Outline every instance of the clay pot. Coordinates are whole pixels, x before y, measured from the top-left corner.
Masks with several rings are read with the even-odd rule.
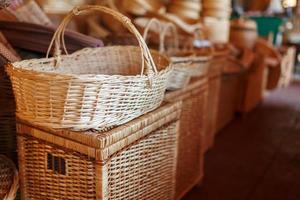
[[[257,31],[257,27],[256,23],[252,20],[244,19],[236,19],[238,20],[234,20],[231,22],[230,31],[230,42],[236,46],[237,47],[242,49],[245,48],[249,49],[253,49],[254,46],[258,37]]]

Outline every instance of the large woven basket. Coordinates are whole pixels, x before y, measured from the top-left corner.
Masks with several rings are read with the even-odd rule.
[[[204,54],[200,53],[200,51],[196,51],[193,46],[193,41],[187,43],[192,43],[192,47],[180,49],[178,43],[178,36],[176,28],[173,23],[169,23],[162,29],[162,44],[164,44],[164,40],[166,36],[169,29],[171,29],[174,35],[174,43],[175,48],[166,52],[166,53],[170,58],[174,69],[169,79],[168,84],[168,89],[179,89],[185,87],[189,82],[189,77],[198,77],[203,75],[207,73],[210,63],[212,56],[212,49],[210,48],[208,53]],[[165,51],[163,46],[163,51]]]
[[[16,196],[17,191],[19,186],[19,179],[18,172],[14,164],[11,160],[6,157],[2,155],[0,155],[0,199],[3,200],[14,200]]]
[[[171,70],[169,66],[170,63],[167,57],[161,55],[157,52],[150,52],[142,37],[128,18],[121,14],[108,8],[100,6],[81,6],[76,8],[68,14],[59,27],[54,36],[50,45],[49,51],[53,43],[57,44],[55,49],[59,49],[59,44],[63,43],[63,36],[65,28],[71,18],[87,11],[101,11],[105,13],[110,14],[125,25],[136,37],[139,43],[139,47],[129,46],[116,46],[100,48],[87,48],[69,55],[62,56],[58,53],[52,58],[27,60],[7,66],[7,70],[13,84],[14,93],[16,98],[17,112],[17,116],[29,121],[33,121],[42,126],[54,128],[70,128],[74,130],[101,129],[117,125],[123,124],[137,117],[158,107],[161,103],[163,99],[167,81]]]

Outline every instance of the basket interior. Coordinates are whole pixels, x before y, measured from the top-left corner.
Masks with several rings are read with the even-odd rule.
[[[96,48],[87,48],[76,52],[72,54],[68,55],[61,56],[61,61],[59,66],[55,66],[54,58],[46,59],[40,59],[30,60],[14,63],[14,67],[25,69],[42,72],[50,72],[64,74],[86,75],[91,74],[119,75],[137,75],[141,73],[142,60],[141,55],[141,51],[139,47],[131,46],[110,46],[112,47]],[[162,70],[169,66],[169,61],[166,57],[162,56],[156,51],[151,51],[152,56],[157,67],[158,71]]]

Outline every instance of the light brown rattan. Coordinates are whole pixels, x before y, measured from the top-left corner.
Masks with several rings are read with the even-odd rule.
[[[55,57],[51,58],[31,60],[27,60],[9,65],[7,69],[12,81],[17,107],[17,116],[28,121],[33,121],[43,126],[57,128],[70,128],[74,130],[100,129],[123,124],[133,119],[158,107],[161,103],[163,99],[167,80],[171,71],[169,59],[154,51],[150,52],[142,37],[128,18],[121,14],[108,8],[100,6],[81,6],[76,8],[68,14],[59,27],[54,36],[51,43],[55,43],[57,49],[63,41],[63,37],[66,26],[73,16],[90,11],[101,11],[111,15],[120,21],[135,35],[138,40],[140,48],[132,46],[116,46],[100,48],[87,48],[69,55],[62,56],[58,53]]]
[[[175,63],[177,62],[173,62],[170,64],[174,67],[172,72],[169,77],[167,85],[167,89],[170,90],[179,89],[184,87],[189,84],[190,78],[191,76],[184,70],[182,70],[186,65],[191,64],[191,57],[187,57],[185,62]],[[166,54],[164,46],[164,41],[165,33],[167,30],[168,29],[164,30],[162,22],[161,22],[155,18],[149,19],[143,18],[139,18],[135,20],[136,24],[137,24],[142,27],[141,25],[143,20],[144,33],[143,36],[146,41],[146,39],[150,30],[153,32],[155,31],[156,35],[160,36],[159,37],[159,49],[160,53],[165,54]],[[177,50],[178,46],[177,31],[174,31],[174,45]],[[173,60],[172,56],[168,55],[166,56],[170,56],[170,59]]]
[[[234,118],[237,110],[239,106],[241,94],[243,91],[243,78],[244,74],[240,72],[235,73],[223,74],[222,73],[221,80],[221,84],[219,100],[218,111],[217,128],[217,132],[218,132],[228,125]]]
[[[37,200],[52,199],[77,200],[88,200],[92,199],[101,200],[140,199],[150,200],[163,199],[170,200],[174,199],[177,146],[177,141],[179,126],[179,120],[181,109],[181,102],[176,103],[167,104],[152,112],[142,116],[126,124],[106,132],[97,132],[93,131],[79,132],[74,132],[67,130],[56,130],[37,127],[21,121],[17,126],[18,134],[18,145],[21,186],[21,193],[22,199],[33,199]],[[57,165],[57,171],[53,171],[52,158],[48,164],[48,154],[58,158],[57,160],[64,160],[66,164],[64,169],[63,164]]]
[[[221,55],[216,52],[209,69],[209,79],[208,100],[207,125],[207,129],[205,137],[205,148],[204,146],[205,151],[206,151],[213,147],[214,143],[214,140],[217,130],[218,108],[219,104],[219,97],[221,85],[221,72],[224,65],[226,65],[229,52],[227,51],[223,51]]]
[[[204,136],[206,131],[207,117],[208,82],[208,77],[203,77],[191,83],[186,87],[180,90],[173,91],[166,94],[166,101],[174,102],[179,101],[183,101],[182,110],[182,114],[180,120],[180,132],[179,136],[177,164],[176,193],[176,199],[180,199],[203,179],[204,173],[204,141]]]
[[[230,20],[228,19],[220,19],[212,17],[203,17],[202,19],[204,24],[206,28],[208,39],[212,42],[216,44],[226,44],[229,42],[230,26]]]
[[[202,16],[210,16],[215,18],[224,19],[229,19],[231,14],[231,1],[229,0],[204,0],[202,1],[203,7],[202,12]]]
[[[163,47],[161,48],[163,52],[170,57],[174,69],[170,76],[168,83],[168,89],[179,89],[187,86],[189,82],[191,77],[198,77],[206,74],[211,60],[212,51],[205,55],[199,55],[193,48],[187,49],[179,49],[178,44],[178,34],[175,25],[171,23],[167,23],[163,28],[161,38]],[[165,50],[164,43],[165,38],[167,35],[169,29],[173,32],[174,40],[174,49]],[[194,46],[192,44],[187,46]],[[193,43],[193,41],[190,42]]]
[[[2,155],[0,155],[0,199],[3,200],[14,200],[19,187],[19,179],[18,172],[14,164],[11,160],[6,157]]]
[[[185,62],[176,63],[178,62],[171,62],[171,64],[174,68],[168,79],[167,85],[167,89],[169,90],[173,90],[182,88],[186,86],[187,86],[190,81],[190,77],[191,77],[186,71],[181,69],[182,68],[186,66],[184,65],[191,64],[192,64],[191,58],[186,58]],[[165,36],[163,32],[164,32],[163,24],[158,20],[154,18],[150,20],[149,20],[146,25],[144,31],[144,36],[143,34],[144,39],[146,39],[150,30],[150,28],[155,28],[155,30],[158,34],[159,38],[159,52],[163,54],[167,54],[166,53],[164,46],[164,38]],[[174,45],[177,50],[178,48],[177,30],[176,33],[174,31],[174,40],[175,38]],[[172,61],[174,58],[170,55],[166,55],[171,57],[170,58]]]

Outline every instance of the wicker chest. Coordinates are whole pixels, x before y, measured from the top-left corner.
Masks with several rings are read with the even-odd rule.
[[[181,102],[166,104],[158,109],[126,124],[106,132],[75,132],[63,130],[51,130],[38,127],[20,120],[17,125],[18,139],[18,146],[22,199],[47,200],[61,199],[66,200],[89,200],[93,199],[100,200],[140,199],[150,200],[163,199],[170,200],[174,198],[177,148],[177,141],[179,126],[179,118],[181,111]]]
[[[220,95],[220,99],[218,107],[217,133],[218,132],[225,128],[234,118],[240,103],[241,98],[243,95],[243,73],[241,72],[237,72],[235,73],[223,73],[222,75],[221,82]]]
[[[203,77],[193,82],[183,89],[171,92],[166,95],[166,100],[171,102],[182,101],[182,114],[180,120],[180,129],[178,149],[177,171],[176,180],[176,199],[180,199],[196,185],[201,182],[204,175],[203,166],[204,168],[204,140],[206,121],[207,117],[206,115],[208,88],[208,79]]]
[[[224,56],[214,58],[209,69],[209,81],[208,98],[207,127],[205,142],[206,146],[204,147],[206,151],[214,145],[214,140],[217,130],[217,116],[218,114],[219,96],[221,84],[221,71],[222,67],[226,61],[226,55]]]

